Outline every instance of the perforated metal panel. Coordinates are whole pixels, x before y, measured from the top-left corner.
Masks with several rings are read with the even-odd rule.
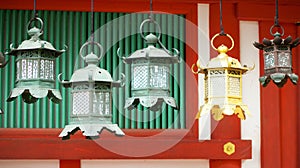
[[[60,89],[63,99],[60,104],[54,104],[46,99],[39,100],[34,104],[24,104],[20,98],[13,102],[7,103],[6,100],[12,88],[13,88],[17,73],[22,75],[22,72],[16,72],[15,59],[13,56],[10,62],[5,68],[0,69],[0,93],[1,99],[0,106],[3,110],[5,114],[0,116],[0,126],[6,128],[62,128],[69,122],[71,109],[71,97],[70,89],[63,88],[57,81],[55,75],[56,87]],[[135,110],[129,111],[124,109],[125,97],[130,96],[130,79],[127,78],[125,87],[121,89],[113,89],[112,99],[113,101],[112,117],[113,123],[118,123],[121,128],[134,128],[145,129],[149,128],[153,129],[158,128],[185,128],[185,67],[184,63],[172,66],[170,71],[174,76],[169,80],[170,84],[171,96],[175,97],[180,106],[180,110],[175,110],[165,105],[160,112],[153,112],[140,106]],[[82,44],[87,41],[90,34],[91,27],[90,12],[50,11],[38,11],[39,16],[44,22],[44,32],[40,39],[48,41],[57,49],[63,49],[65,44],[68,46],[68,50],[55,60],[56,66],[55,70],[57,74],[62,73],[62,79],[69,79],[74,71],[80,67],[83,67],[83,63],[79,60],[78,55],[79,50]],[[114,79],[118,80],[121,73],[130,74],[130,66],[125,66],[117,54],[117,50],[119,46],[124,55],[128,55],[133,52],[146,46],[143,40],[137,32],[140,24],[144,19],[148,17],[148,14],[133,14],[126,18],[124,13],[103,13],[95,12],[94,16],[95,24],[95,29],[98,34],[94,39],[101,42],[105,50],[105,54],[100,63],[101,67],[108,70],[112,75]],[[28,22],[32,15],[32,11],[16,10],[0,10],[0,25],[2,25],[0,33],[0,51],[5,51],[13,41],[15,46],[19,45],[23,40],[28,39],[26,32]],[[185,39],[185,25],[184,16],[180,17],[173,15],[161,14],[155,16],[155,20],[159,23],[163,32],[168,32],[168,35],[163,33],[160,40],[170,51],[173,48],[178,49],[183,60],[185,60],[185,44],[178,39]],[[154,26],[148,25],[143,27],[145,31],[154,30]],[[116,22],[110,22],[118,17],[124,17]],[[104,30],[100,27],[104,25],[108,26]],[[19,63],[18,67],[24,65]],[[125,36],[125,34],[130,34],[130,36]],[[174,123],[175,118],[178,122]],[[179,38],[173,38],[174,35]]]

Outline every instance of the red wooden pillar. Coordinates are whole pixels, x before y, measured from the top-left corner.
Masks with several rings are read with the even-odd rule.
[[[299,105],[297,97],[297,86],[294,85],[288,80],[283,88],[277,88],[277,86],[270,81],[269,86],[261,88],[261,148],[262,168],[267,168],[271,167],[276,168],[297,168],[297,119],[298,115]],[[259,30],[260,34],[260,40],[264,38],[274,39],[270,34],[269,29],[274,23],[272,22],[260,22],[260,26]],[[296,38],[296,28],[294,24],[280,24],[284,27],[286,35],[282,38],[286,38],[289,34],[294,38]],[[295,49],[293,52],[293,58],[294,72],[297,73],[297,62],[299,62],[298,55]],[[261,75],[263,75],[263,66],[261,66]],[[260,54],[261,62],[263,62],[262,57],[262,51]]]
[[[281,155],[282,164],[281,168],[297,168],[297,110],[299,106],[299,103],[297,99],[297,86],[288,81],[284,87],[280,89],[280,100],[281,104],[280,111],[280,119],[281,145],[281,149],[282,157]],[[293,38],[297,38],[297,29],[295,24],[282,24],[283,28],[284,27],[286,34],[283,38],[286,38],[290,34]],[[296,64],[299,60],[298,59],[300,55],[296,55],[296,51],[293,51],[293,69],[296,74],[298,68]]]
[[[298,47],[295,49],[295,53],[296,57],[295,56],[292,58],[296,59],[296,64],[295,62],[294,66],[297,66],[297,71],[295,71],[299,76],[300,74],[300,57],[299,59],[300,53],[300,47]],[[300,87],[298,83],[297,100],[298,102],[295,103],[298,104],[297,109],[297,113],[298,115],[296,116],[298,120],[300,117],[300,109],[299,105],[300,93]],[[296,145],[298,145],[296,149],[297,149],[297,153],[296,157],[297,163],[296,163],[297,165],[295,166],[300,167],[300,145],[298,144]],[[296,125],[297,132],[296,132],[298,143],[300,139],[299,134],[300,136],[300,122],[297,122],[297,127]],[[297,37],[300,37],[300,23],[295,26],[297,26],[296,28],[297,32],[295,33],[297,33]]]
[[[225,116],[222,120],[218,122],[212,119],[211,126],[212,130],[211,139],[228,139],[228,143],[232,139],[241,139],[241,127],[240,120],[237,116],[233,115],[234,116]],[[235,12],[236,9],[234,4],[231,3],[229,4],[224,3],[223,6],[223,24],[225,32],[226,33],[230,34],[233,38],[235,42],[235,46],[234,46],[233,50],[229,51],[228,54],[230,56],[239,59],[239,22],[236,17]],[[220,19],[219,4],[211,4],[210,7],[210,37],[220,32]],[[234,160],[229,158],[229,155],[227,160],[210,160],[210,168],[241,168],[241,160]],[[219,36],[215,41],[216,48],[222,43],[229,47],[232,45],[230,41],[227,37]],[[211,57],[215,57],[219,54],[215,51],[211,51]],[[228,155],[224,153],[224,157]]]
[[[281,150],[280,133],[280,102],[279,89],[273,83],[269,83],[268,87],[261,87],[261,164],[262,168],[266,168],[270,167],[275,168],[279,168],[281,164],[281,153],[280,148]],[[271,39],[273,38],[270,34],[269,29],[272,26],[273,22],[259,22],[259,39],[260,41],[265,37]],[[260,69],[260,77],[264,74],[263,58],[262,51],[260,51],[260,60],[261,64]]]

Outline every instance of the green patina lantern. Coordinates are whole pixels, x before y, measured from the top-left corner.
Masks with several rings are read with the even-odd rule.
[[[264,62],[264,74],[263,76],[259,78],[259,80],[264,87],[268,85],[268,84],[271,80],[279,87],[283,87],[287,80],[289,78],[293,84],[297,84],[298,79],[297,75],[293,73],[292,62],[292,48],[296,47],[300,43],[298,38],[293,41],[291,36],[289,36],[283,40],[282,36],[284,35],[277,32],[274,34],[270,33],[274,36],[274,39],[270,40],[266,38],[263,39],[262,43],[254,42],[254,46],[259,49],[263,50]]]
[[[63,138],[63,139],[67,139],[78,130],[82,131],[84,136],[88,138],[98,137],[102,130],[106,129],[112,132],[116,135],[123,136],[124,134],[117,124],[112,124],[112,87],[119,87],[124,85],[123,80],[126,77],[122,74],[121,76],[122,80],[114,82],[109,72],[104,69],[99,68],[97,65],[102,57],[102,53],[99,57],[92,52],[84,57],[82,54],[82,51],[84,47],[90,44],[98,46],[102,52],[103,50],[100,44],[95,42],[87,42],[81,47],[80,51],[80,55],[87,64],[87,66],[83,68],[76,70],[71,77],[70,81],[60,81],[64,87],[71,88],[72,100],[72,111],[70,115],[70,123],[64,129],[59,136]]]
[[[170,97],[170,66],[175,63],[179,63],[179,58],[178,56],[179,52],[175,49],[175,54],[173,55],[170,51],[166,50],[159,40],[161,34],[159,26],[154,20],[150,19],[145,19],[142,23],[140,27],[140,33],[148,45],[148,47],[143,49],[138,50],[133,53],[128,57],[122,57],[125,64],[130,64],[131,68],[131,91],[132,97],[126,99],[125,108],[132,109],[136,107],[139,103],[153,111],[156,111],[160,109],[163,102],[165,102],[169,105],[177,109],[176,100],[172,97]],[[142,27],[145,22],[150,22],[156,24],[160,33],[158,37],[151,33],[144,37],[142,31]],[[156,48],[155,46],[158,42],[163,48],[163,49]]]
[[[53,47],[51,43],[40,39],[39,36],[43,34],[43,23],[41,19],[37,17],[33,17],[30,21],[28,25],[28,33],[31,38],[22,42],[18,48],[13,48],[12,43],[10,46],[10,51],[5,54],[16,56],[16,77],[15,88],[11,92],[7,100],[8,102],[12,101],[21,95],[24,102],[28,103],[32,103],[36,102],[40,98],[47,97],[55,103],[59,103],[62,98],[59,90],[55,89],[55,59],[59,57],[65,50],[57,50]],[[31,24],[36,21],[40,22],[41,28],[34,27],[30,28]]]

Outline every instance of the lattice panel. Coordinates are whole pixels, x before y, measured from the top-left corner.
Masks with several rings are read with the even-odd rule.
[[[147,87],[147,83],[148,67],[144,66],[137,66],[133,67],[133,74],[132,76],[133,80],[132,78],[133,86],[132,84],[134,90],[135,89],[142,89]]]
[[[241,95],[240,90],[240,78],[238,77],[234,77],[230,76],[228,79],[228,94],[232,96],[239,96]]]
[[[73,95],[73,110],[72,114],[75,115],[87,115],[89,112],[89,92],[74,92]]]

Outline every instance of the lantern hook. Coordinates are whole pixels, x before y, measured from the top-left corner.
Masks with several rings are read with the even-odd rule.
[[[62,73],[60,73],[57,77],[59,84],[60,82],[63,86],[68,87],[70,87],[71,84],[72,83],[66,80],[63,80],[61,79]]]
[[[5,67],[8,62],[10,61],[10,57],[9,56],[9,60],[5,61],[5,58],[2,52],[0,52],[0,68],[1,68]]]
[[[84,61],[86,56],[83,56],[83,52],[82,54],[84,48],[89,45],[95,45],[99,48],[100,52],[100,55],[98,59],[100,61],[103,56],[103,47],[97,42],[93,41],[89,41],[85,43],[81,46],[79,53],[82,59],[83,59]]]
[[[198,74],[201,73],[202,69],[200,64],[200,60],[198,60],[197,63],[192,65],[191,69],[194,74]],[[194,70],[195,68],[196,65],[198,69],[196,71]]]
[[[213,49],[217,51],[218,50],[214,45],[213,43],[216,37],[220,36],[224,36],[222,35],[221,35],[218,33],[214,35],[211,40],[211,45]],[[230,39],[232,44],[230,48],[227,50],[229,51],[233,49],[234,45],[234,41],[232,37],[228,34],[226,34],[224,35]]]

